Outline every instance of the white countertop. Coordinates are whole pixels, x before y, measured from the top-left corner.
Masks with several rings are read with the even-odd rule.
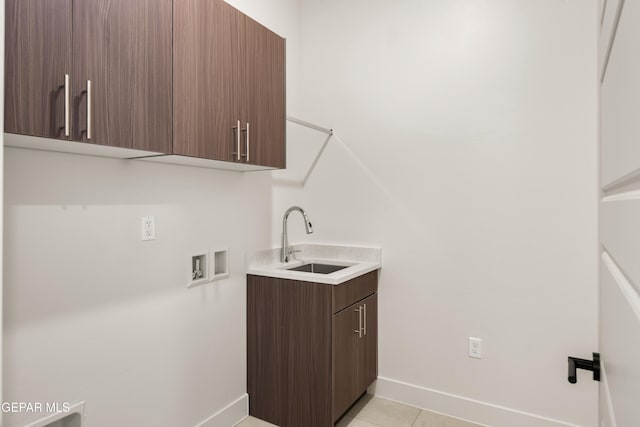
[[[261,250],[247,257],[247,274],[286,279],[336,285],[380,268],[382,264],[382,248],[316,244],[297,244],[292,246],[301,252],[295,252],[292,261],[285,263],[280,263],[280,248]],[[335,265],[343,265],[348,267],[329,274],[311,273],[287,270],[290,268],[306,264],[311,262]]]

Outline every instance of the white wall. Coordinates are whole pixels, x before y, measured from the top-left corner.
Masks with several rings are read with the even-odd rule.
[[[593,427],[597,420],[597,386],[585,373],[576,385],[567,384],[567,355],[587,357],[597,348],[596,317],[596,1],[455,0],[373,1],[310,0],[302,2],[302,118],[337,130],[305,188],[281,184],[274,188],[272,244],[279,245],[281,215],[288,206],[297,203],[307,209],[314,225],[315,235],[305,237],[302,225],[290,224],[291,241],[332,242],[383,246],[384,262],[380,285],[380,321],[379,375],[385,378],[385,395],[495,426],[506,425],[516,418],[539,426],[556,421]],[[483,338],[483,360],[467,358],[467,337]],[[290,145],[317,147],[320,134],[313,141],[289,140]],[[289,159],[290,164],[308,161],[313,152]],[[485,411],[471,409],[470,400],[477,400]],[[287,179],[286,172],[273,174],[279,179]],[[390,384],[404,391],[392,394]]]
[[[193,426],[246,394],[245,294],[244,253],[270,246],[271,187],[268,173],[240,173],[8,148],[6,152],[6,187],[4,198],[5,275],[4,378],[4,401],[57,402],[86,400],[86,417],[91,426]],[[231,278],[201,287],[186,289],[190,254],[227,245],[231,256]],[[261,12],[260,21],[291,40],[297,39],[297,1],[272,1],[272,7]],[[140,242],[140,216],[155,215],[157,239],[151,242]],[[44,414],[5,414],[5,426],[19,426]],[[295,65],[295,43],[289,43],[288,57]],[[289,94],[295,94],[295,83],[289,83]]]
[[[279,245],[281,215],[288,206],[299,203],[309,211],[316,232],[307,239],[296,216],[289,221],[292,240],[382,245],[385,263],[380,286],[380,376],[580,425],[595,425],[596,387],[583,374],[575,387],[566,383],[566,355],[587,356],[596,348],[595,317],[595,212],[596,164],[595,1],[408,1],[404,2],[317,0],[299,3],[294,0],[232,0],[228,1],[287,38],[288,113],[336,129],[336,134],[305,189],[276,184],[272,192],[262,176],[11,149],[7,149],[5,212],[5,321],[4,400],[85,400],[92,425],[193,425],[245,393],[243,254],[268,244]],[[232,261],[232,279],[192,290],[184,289],[184,259],[192,248],[200,249],[228,243]],[[139,242],[139,216],[156,215],[158,238],[155,242]],[[482,336],[486,358],[478,361],[466,358],[466,338]],[[304,139],[289,137],[290,152],[307,151]],[[20,424],[29,417],[9,416],[6,425]]]
[[[84,400],[91,425],[147,425],[162,426],[193,425],[245,394],[245,293],[244,262],[245,252],[268,244],[270,188],[262,173],[246,174],[8,148],[6,152],[5,237],[5,399],[9,401],[72,402]],[[225,245],[230,251],[231,279],[187,290],[191,254]],[[140,216],[155,215],[157,241],[140,242]],[[37,416],[6,414],[7,425],[18,425]]]

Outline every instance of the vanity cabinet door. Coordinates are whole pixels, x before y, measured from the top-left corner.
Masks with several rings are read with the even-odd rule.
[[[359,329],[362,321],[361,304],[356,303],[333,315],[333,328],[332,332],[333,338],[333,411],[332,415],[334,421],[346,411],[349,407],[362,393],[358,372],[358,366],[360,362],[361,354],[360,348],[362,344]]]
[[[360,390],[364,391],[377,379],[377,348],[378,324],[377,293],[370,296],[361,302],[364,311],[363,318],[364,331],[359,349],[360,350],[358,366],[358,381]]]
[[[333,315],[333,420],[336,421],[366,390],[377,378],[377,294],[375,293]]]
[[[65,75],[71,75],[72,0],[6,0],[5,47],[5,103],[4,114],[5,132],[52,138],[69,139],[70,122],[65,133]]]
[[[249,414],[281,427],[333,427],[331,394],[332,338],[331,287],[324,284],[248,275],[247,280],[247,391],[249,395]]]

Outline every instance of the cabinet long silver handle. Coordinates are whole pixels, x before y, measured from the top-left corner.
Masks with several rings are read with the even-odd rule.
[[[360,339],[362,336],[362,308],[360,305],[358,309],[354,309],[354,311],[358,312],[359,326],[357,330],[354,330],[355,333],[358,333]]]
[[[70,75],[65,73],[64,90],[64,133],[67,138],[70,134]]]
[[[91,85],[91,81],[87,79],[87,120],[87,130],[86,134],[89,141],[92,137],[92,111],[91,104],[92,106]]]
[[[241,131],[240,124],[240,120],[237,120],[236,126],[233,127],[234,132],[236,141],[236,151],[231,154],[236,156],[236,160],[239,161],[241,156],[240,149],[240,135]]]
[[[246,162],[250,162],[250,150],[249,146],[250,142],[250,133],[249,126],[250,128],[249,122],[247,122],[246,127],[246,128],[242,130],[245,134],[245,150],[246,154],[241,155],[246,158]]]
[[[367,307],[365,303],[364,305],[364,317],[363,326],[364,324],[363,331],[363,335],[366,336],[367,332]]]

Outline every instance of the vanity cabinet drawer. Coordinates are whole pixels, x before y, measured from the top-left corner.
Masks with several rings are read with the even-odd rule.
[[[358,277],[333,287],[333,313],[336,313],[348,307],[354,303],[363,299],[377,291],[378,275],[378,270],[376,270]]]

